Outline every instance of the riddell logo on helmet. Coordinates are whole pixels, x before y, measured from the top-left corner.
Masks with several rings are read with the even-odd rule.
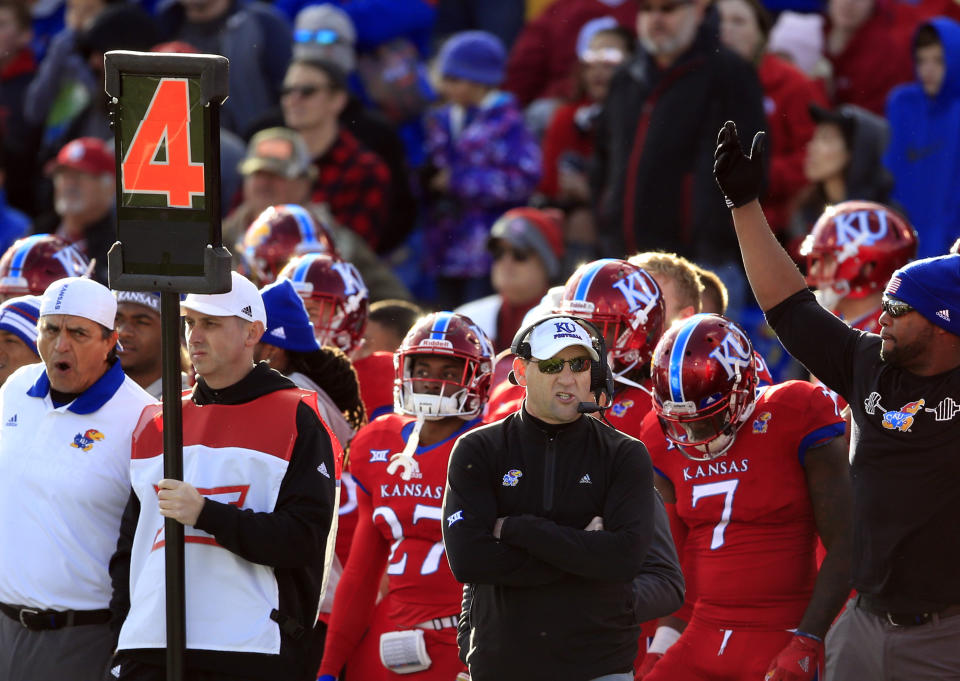
[[[453,350],[453,345],[449,340],[441,339],[433,339],[429,338],[421,340],[417,345],[421,347],[428,347],[446,350]]]
[[[596,306],[593,302],[585,300],[564,300],[561,308],[564,312],[568,312],[580,314],[592,314],[594,311]]]

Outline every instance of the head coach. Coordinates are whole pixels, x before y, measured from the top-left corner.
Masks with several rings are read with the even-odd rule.
[[[632,579],[641,571],[652,538],[655,503],[650,459],[643,444],[583,414],[598,410],[594,397],[607,390],[606,353],[601,335],[585,321],[565,315],[551,315],[518,332],[513,344],[515,355],[512,379],[528,390],[522,409],[500,421],[462,435],[451,454],[442,520],[444,542],[451,568],[458,581],[473,584],[473,597],[465,616],[471,630],[467,663],[474,681],[509,681],[536,678],[631,681],[638,634]]]

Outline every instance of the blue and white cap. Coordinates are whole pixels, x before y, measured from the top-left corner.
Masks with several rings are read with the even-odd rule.
[[[9,332],[21,339],[33,352],[39,356],[36,344],[38,333],[38,322],[40,314],[40,307],[41,299],[37,296],[24,296],[8,299],[0,305],[0,330]]]

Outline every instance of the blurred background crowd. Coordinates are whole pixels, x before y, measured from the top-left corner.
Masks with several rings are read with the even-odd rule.
[[[749,327],[763,324],[745,284],[728,211],[711,175],[716,132],[726,120],[737,120],[743,139],[766,129],[770,160],[763,203],[772,229],[803,267],[802,243],[826,207],[849,199],[881,202],[905,217],[917,231],[919,258],[945,253],[960,231],[960,3],[950,0],[340,0],[320,4],[306,0],[0,0],[0,252],[0,278],[17,278],[16,240],[43,233],[52,255],[70,243],[95,277],[106,284],[106,253],[115,238],[114,157],[101,55],[115,49],[224,55],[230,59],[230,95],[221,115],[223,242],[234,254],[236,269],[263,286],[272,282],[291,258],[312,251],[331,253],[355,265],[373,300],[403,299],[434,309],[466,308],[503,350],[528,311],[586,260],[654,251],[674,253],[716,274],[726,287],[728,314]],[[760,349],[776,365],[778,354]]]

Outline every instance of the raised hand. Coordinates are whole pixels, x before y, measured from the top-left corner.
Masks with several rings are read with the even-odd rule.
[[[735,123],[728,120],[721,129],[718,136],[718,145],[715,153],[714,176],[724,194],[728,207],[733,208],[742,206],[758,198],[763,184],[763,158],[765,134],[762,130],[754,136],[749,157],[743,154]]]

